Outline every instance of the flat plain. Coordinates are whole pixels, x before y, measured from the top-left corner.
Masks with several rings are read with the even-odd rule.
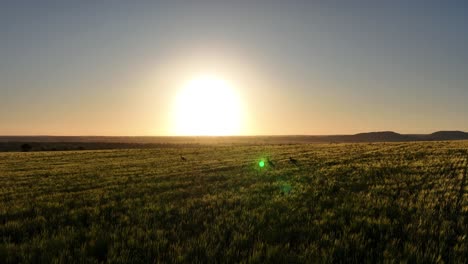
[[[0,153],[0,262],[8,263],[25,262],[91,262],[139,263],[172,262],[180,263],[233,262],[263,263],[272,262],[436,262],[462,263],[468,260],[468,184],[466,179],[468,163],[468,141],[444,142],[367,143],[347,144],[299,144],[236,146],[191,146],[144,149]],[[262,159],[265,167],[258,166]]]

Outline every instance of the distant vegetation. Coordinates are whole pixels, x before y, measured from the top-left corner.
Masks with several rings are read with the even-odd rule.
[[[21,150],[24,152],[29,152],[32,148],[33,147],[29,144],[25,143],[21,145]]]
[[[123,150],[14,153],[0,153],[0,263],[32,262],[55,263],[85,262],[140,263],[170,262],[185,263],[251,262],[255,263],[280,262],[326,263],[331,262],[405,262],[409,263],[428,262],[464,263],[468,258],[468,189],[467,185],[468,141],[384,143],[288,145],[168,147],[164,148]]]
[[[199,137],[195,136],[189,137],[109,137],[87,136],[83,137],[75,136],[0,136],[0,151],[22,151],[22,144],[28,144],[32,147],[30,151],[84,150],[115,149],[130,149],[178,147],[186,147],[200,145],[259,145],[282,144],[326,143],[347,143],[370,142],[396,142],[429,141],[468,140],[468,133],[460,131],[441,131],[425,135],[410,135],[400,134],[389,131],[379,132],[361,133],[353,135],[308,136],[307,135],[289,136],[241,136],[219,137]]]
[[[162,143],[158,144],[128,143],[97,142],[31,142],[27,143],[17,142],[0,142],[0,152],[17,152],[21,151],[24,152],[35,151],[33,152],[42,151],[65,151],[88,150],[95,150],[118,149],[137,149],[160,148],[187,147],[197,147],[199,144],[170,144]]]

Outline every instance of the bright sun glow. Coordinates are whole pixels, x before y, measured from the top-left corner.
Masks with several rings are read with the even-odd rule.
[[[241,114],[242,114],[240,101],[238,96],[228,82],[218,78],[209,76],[203,76],[188,82],[178,94],[175,105],[175,133],[178,135],[208,135],[212,136],[219,135],[235,135],[240,133],[241,125]]]

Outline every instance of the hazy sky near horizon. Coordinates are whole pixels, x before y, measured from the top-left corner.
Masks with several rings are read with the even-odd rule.
[[[171,107],[183,83],[201,74],[212,74],[228,81],[242,99],[244,115],[241,135],[269,134],[346,134],[367,131],[391,130],[403,133],[427,133],[439,130],[468,130],[468,3],[464,1],[254,1],[176,1],[18,1],[2,1],[0,8],[0,135],[171,135]]]

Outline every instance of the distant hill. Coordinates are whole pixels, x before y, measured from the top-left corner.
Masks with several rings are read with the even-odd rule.
[[[395,132],[389,131],[382,131],[384,132],[379,132],[361,133],[351,136],[353,140],[353,141],[362,142],[392,142],[409,141],[413,140],[413,138],[407,135],[403,135]]]
[[[440,131],[425,135],[400,134],[392,131],[385,131],[381,132],[377,132],[361,133],[349,136],[345,136],[337,137],[337,141],[340,141],[340,139],[346,139],[346,142],[396,142],[419,141],[437,141],[460,140],[468,140],[468,133],[461,131]]]
[[[461,131],[438,131],[427,136],[428,139],[433,140],[463,140],[468,139],[468,133]]]
[[[187,147],[201,145],[255,145],[278,144],[296,144],[319,143],[342,143],[365,142],[394,142],[427,141],[468,140],[468,133],[460,131],[440,131],[430,134],[401,134],[391,131],[360,133],[353,135],[301,135],[279,136],[234,136],[230,137],[222,136],[201,137],[199,136],[177,137],[117,137],[95,136],[0,136],[0,151],[19,151],[24,143],[29,143],[32,147],[32,151],[69,150],[85,150],[131,148],[156,148],[176,146],[183,146]]]

